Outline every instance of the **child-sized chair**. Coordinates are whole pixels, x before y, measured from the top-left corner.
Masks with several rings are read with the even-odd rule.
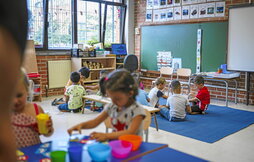
[[[172,81],[173,77],[173,68],[169,67],[161,67],[160,70],[160,77],[162,77],[164,75],[169,75],[170,77],[170,79],[166,79],[166,82],[169,83]],[[155,82],[156,81],[152,81],[152,88],[154,86]]]
[[[148,142],[148,132],[149,134],[148,130],[151,123],[151,115],[149,111],[145,109],[146,115],[146,116],[143,122],[143,128],[145,136],[145,141]],[[111,123],[109,116],[104,122],[104,123],[106,127],[106,133],[108,133],[108,129],[110,128],[112,129],[113,127]]]
[[[190,86],[189,85],[191,84],[189,84],[191,73],[191,69],[187,68],[179,68],[181,69],[177,69],[177,80],[179,80],[183,89],[184,85],[185,86],[188,88],[188,95],[190,92]],[[188,82],[184,81],[180,81],[179,78],[180,77],[188,77]]]

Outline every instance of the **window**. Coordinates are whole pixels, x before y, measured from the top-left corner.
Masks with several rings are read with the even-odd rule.
[[[78,8],[77,9],[77,14],[78,42],[79,43],[85,44],[89,44],[99,42],[99,24],[100,26],[99,19],[99,3],[82,1],[83,0],[79,0],[77,4]]]
[[[27,1],[28,7],[28,39],[30,40],[34,40],[35,46],[38,47],[42,47],[43,45],[43,28],[44,24],[43,21],[44,17],[43,13],[43,0],[29,0]]]
[[[72,24],[71,5],[71,0],[49,0],[48,20],[49,24],[48,31],[48,48],[52,49],[57,48],[63,49],[67,49],[72,47]]]

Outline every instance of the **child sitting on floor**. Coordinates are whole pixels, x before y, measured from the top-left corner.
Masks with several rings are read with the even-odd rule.
[[[170,121],[181,121],[185,120],[186,115],[186,111],[191,114],[191,110],[188,99],[181,95],[181,85],[179,81],[177,80],[173,80],[171,83],[170,88],[171,86],[171,91],[173,95],[168,98],[167,101],[166,106],[162,106],[160,107],[160,111],[161,115]]]
[[[99,141],[118,139],[119,136],[127,134],[136,134],[142,136],[143,128],[143,120],[146,116],[144,108],[140,105],[136,103],[135,98],[138,92],[138,87],[134,79],[129,72],[123,69],[119,69],[112,72],[107,77],[100,79],[100,90],[104,97],[107,93],[107,96],[111,98],[112,103],[105,105],[104,111],[100,113],[97,117],[93,119],[79,124],[67,130],[70,135],[75,130],[81,133],[81,129],[89,129],[97,127],[101,123],[109,117],[113,128],[113,133],[105,133],[93,132],[90,137]]]
[[[76,113],[76,112],[80,112],[80,111],[84,105],[84,101],[83,97],[86,93],[86,92],[83,86],[79,85],[80,79],[80,74],[77,72],[72,72],[70,78],[71,82],[72,80],[72,85],[67,88],[65,92],[66,101],[67,102],[58,106],[58,109],[63,112],[68,112],[72,111]]]
[[[192,114],[204,114],[204,112],[207,108],[210,103],[210,94],[206,86],[204,86],[204,78],[201,76],[196,76],[194,80],[194,83],[198,90],[198,94],[193,98],[188,100],[190,101],[188,102],[192,102],[194,104],[191,106],[192,112]]]
[[[156,86],[150,90],[148,97],[150,98],[150,105],[153,107],[159,107],[159,103],[158,102],[160,97],[164,97],[162,98],[166,99],[169,97],[167,96],[162,92],[165,87],[166,83],[166,82],[165,78],[161,77],[160,77],[158,78],[157,78],[155,82]]]
[[[13,111],[11,117],[12,124],[14,129],[13,129],[15,134],[17,146],[18,148],[25,147],[41,143],[39,136],[40,135],[38,131],[38,124],[36,118],[37,115],[44,112],[40,106],[34,103],[31,103],[27,102],[27,98],[29,91],[29,82],[27,77],[24,71],[22,71],[22,75],[20,80],[18,82],[16,95],[14,99]],[[45,136],[51,136],[53,132],[53,131],[52,121],[50,117],[47,123],[48,134],[42,134]]]

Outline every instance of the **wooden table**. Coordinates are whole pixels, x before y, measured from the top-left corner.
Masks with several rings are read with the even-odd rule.
[[[111,103],[111,99],[107,97],[103,97],[98,95],[86,95],[82,97],[86,100],[88,100],[98,102],[104,104],[106,104]],[[156,129],[158,132],[158,125],[156,115],[155,113],[160,111],[160,109],[156,108],[150,106],[142,105],[143,108],[149,111],[154,118],[155,126],[156,124]],[[84,113],[84,107],[82,110],[82,113]]]

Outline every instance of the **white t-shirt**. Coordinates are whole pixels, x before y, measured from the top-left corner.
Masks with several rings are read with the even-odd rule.
[[[155,87],[151,89],[148,95],[148,96],[150,99],[150,104],[152,107],[156,107],[155,106],[157,103],[159,99],[159,97],[162,97],[163,95],[163,93],[156,87]]]
[[[189,105],[190,105],[188,99],[182,95],[180,94],[174,94],[168,98],[167,101],[166,106],[169,106],[170,110],[170,116],[173,117],[181,118],[181,119],[185,118],[186,114],[186,106]]]
[[[143,115],[145,119],[146,114],[144,108],[139,104],[135,102],[133,104],[126,108],[123,108],[121,112],[120,110],[118,113],[118,106],[112,103],[108,104],[105,105],[104,110],[108,115],[111,119],[111,123],[113,126],[113,131],[116,131],[127,130],[131,124],[133,118],[139,115]],[[143,120],[139,127],[137,134],[138,135],[142,136],[143,134]]]

